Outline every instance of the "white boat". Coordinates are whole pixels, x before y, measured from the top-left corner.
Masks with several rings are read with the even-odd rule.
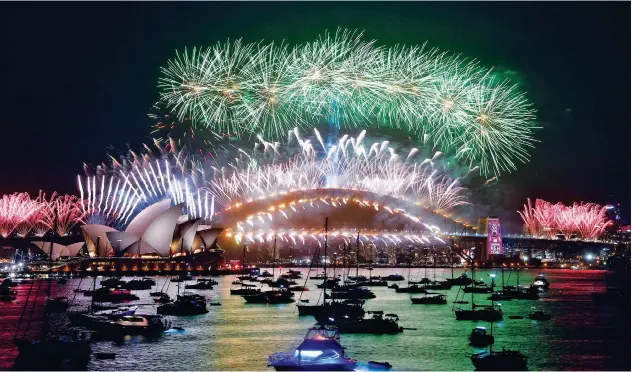
[[[332,327],[322,327],[318,328],[310,328],[302,343],[292,352],[281,352],[273,354],[268,358],[269,366],[274,367],[278,371],[345,371],[343,370],[351,371],[355,369],[358,361],[344,356],[344,348],[339,344],[340,338],[339,333],[337,329]]]

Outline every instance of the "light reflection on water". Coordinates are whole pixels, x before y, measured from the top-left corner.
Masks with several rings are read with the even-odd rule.
[[[209,314],[192,317],[171,317],[172,323],[187,329],[182,334],[167,334],[157,340],[149,341],[139,337],[130,337],[121,344],[100,341],[93,346],[94,352],[113,352],[117,354],[115,360],[94,360],[88,367],[93,370],[266,370],[268,355],[278,351],[286,351],[298,345],[314,319],[310,317],[298,317],[295,305],[266,305],[248,304],[239,296],[230,296],[229,291],[233,277],[216,277],[220,284],[211,291],[195,291],[223,304],[209,309]],[[494,324],[495,346],[520,350],[528,356],[529,370],[585,369],[587,370],[629,369],[629,314],[609,306],[597,306],[592,303],[589,293],[604,290],[604,273],[599,271],[544,270],[552,286],[539,301],[507,301],[502,304],[506,320]],[[385,287],[372,287],[378,298],[366,301],[365,309],[399,314],[401,326],[417,329],[394,335],[341,335],[341,341],[348,355],[365,363],[370,360],[391,362],[395,370],[472,370],[472,364],[468,357],[475,349],[468,346],[467,337],[474,326],[490,324],[455,320],[451,305],[458,291],[456,287],[447,292],[449,304],[442,306],[411,305],[408,294],[399,294]],[[19,286],[21,298],[13,304],[0,304],[0,335],[5,352],[0,358],[0,368],[10,368],[15,351],[10,340],[29,286]],[[156,313],[148,291],[136,291],[141,299],[139,313]],[[540,322],[527,319],[526,315],[535,309],[553,314],[552,321]],[[307,280],[309,291],[302,296],[314,304],[320,295],[315,280]],[[80,279],[75,279],[54,291],[72,298]],[[528,286],[538,271],[521,271],[520,282]],[[406,275],[407,269],[374,269],[373,275],[386,275],[397,272]],[[413,279],[433,275],[431,269],[411,269]],[[450,269],[436,269],[436,278],[450,277]],[[87,305],[91,299],[80,294],[75,299],[76,304]],[[475,276],[489,282],[488,271],[480,270]],[[505,280],[515,285],[516,276],[505,272]],[[485,295],[476,295],[477,303],[489,303]],[[85,278],[80,286],[87,289],[93,282]],[[526,319],[510,320],[507,315],[523,315]],[[178,288],[171,284],[168,292],[174,297]],[[157,285],[161,286],[165,278],[159,278]],[[497,286],[501,275],[497,272]]]

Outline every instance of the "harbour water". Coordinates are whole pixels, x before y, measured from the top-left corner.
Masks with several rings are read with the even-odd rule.
[[[298,317],[295,304],[279,305],[246,304],[242,297],[229,295],[233,276],[215,277],[219,284],[212,290],[190,291],[205,295],[212,302],[221,301],[221,306],[209,306],[209,314],[190,317],[168,317],[172,323],[185,328],[185,333],[165,335],[155,340],[146,340],[141,337],[130,337],[121,342],[98,342],[93,345],[93,352],[115,352],[115,360],[93,360],[87,367],[92,370],[266,370],[268,355],[278,351],[287,351],[300,343],[308,327],[314,324],[313,317]],[[630,370],[630,316],[627,310],[608,305],[595,305],[591,299],[591,293],[605,291],[604,271],[543,270],[551,285],[538,301],[515,300],[502,302],[505,319],[494,324],[495,347],[519,350],[528,356],[529,370]],[[489,328],[489,323],[455,320],[452,303],[457,295],[458,287],[443,292],[448,295],[448,305],[412,305],[409,294],[399,294],[386,287],[371,287],[378,298],[366,301],[365,309],[399,314],[401,326],[416,329],[393,335],[379,335],[342,334],[341,341],[348,355],[360,361],[389,361],[396,370],[473,370],[469,357],[476,349],[469,346],[467,337],[474,326],[481,325]],[[17,354],[12,339],[30,285],[22,285],[18,288],[18,299],[11,303],[0,303],[0,369],[10,369]],[[72,291],[79,286],[87,290],[92,284],[92,278],[70,280],[67,284],[53,287],[53,295],[74,297],[73,306],[86,307],[91,299]],[[141,304],[138,313],[156,313],[148,291],[134,291],[141,299],[135,303]],[[307,280],[308,290],[301,296],[314,304],[323,293],[315,287],[321,281]],[[539,309],[554,316],[550,321],[529,321],[527,314]],[[385,276],[397,272],[407,277],[408,269],[374,269],[372,275]],[[525,285],[531,283],[539,271],[521,270],[520,282]],[[411,279],[433,276],[433,271],[412,268]],[[489,283],[491,270],[477,270],[476,277]],[[436,279],[450,277],[450,269],[436,269]],[[489,304],[488,295],[478,294],[475,300],[477,304]],[[515,285],[516,277],[515,271],[510,275],[505,271],[505,280]],[[167,291],[174,297],[178,288],[172,282]],[[495,270],[497,287],[500,283],[500,270]],[[508,315],[523,315],[525,319],[509,319]],[[160,288],[166,277],[155,278]],[[63,327],[63,321],[60,317],[54,326]],[[306,275],[308,269],[298,269]],[[472,300],[467,293],[465,300]]]

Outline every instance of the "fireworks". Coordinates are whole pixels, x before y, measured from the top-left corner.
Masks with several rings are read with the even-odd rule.
[[[264,44],[245,44],[240,41],[229,42],[204,49],[195,48],[178,55],[163,69],[159,83],[162,104],[175,112],[180,121],[188,122],[187,128],[204,128],[219,133],[258,133],[278,139],[294,126],[302,127],[331,119],[339,125],[354,127],[372,124],[402,129],[434,143],[438,148],[454,150],[461,161],[480,166],[483,175],[496,175],[516,169],[516,163],[528,161],[528,149],[532,147],[535,113],[524,94],[508,81],[499,81],[491,71],[480,66],[475,62],[421,46],[384,48],[363,40],[361,34],[339,30],[334,35],[326,34],[316,41],[291,48],[286,45]]]
[[[54,203],[51,207],[55,214],[55,232],[60,236],[65,236],[68,231],[74,226],[79,223],[83,223],[82,219],[85,214],[82,207],[82,203],[76,196],[66,195],[60,196],[50,202]]]
[[[203,170],[199,165],[195,156],[191,156],[185,151],[180,150],[172,143],[165,146],[157,141],[154,147],[145,146],[146,152],[140,155],[131,151],[118,159],[113,157],[111,166],[101,165],[96,168],[95,174],[84,177],[78,176],[78,184],[83,211],[87,214],[88,223],[109,225],[118,228],[124,227],[142,209],[161,200],[172,199],[174,203],[186,203],[185,213],[194,218],[210,218],[214,212],[213,199],[196,185],[204,178]],[[90,173],[89,168],[85,166],[86,173]]]
[[[251,152],[239,148],[234,161],[221,167],[213,167],[214,174],[207,184],[207,190],[225,207],[280,193],[301,190],[326,189],[341,189],[371,192],[379,195],[395,197],[440,213],[459,205],[466,204],[466,190],[460,186],[458,178],[453,179],[442,173],[438,163],[442,155],[439,151],[428,157],[422,157],[419,149],[413,148],[407,153],[399,153],[389,145],[388,141],[375,142],[368,146],[364,144],[366,132],[362,131],[357,138],[345,135],[335,140],[335,144],[327,148],[318,130],[314,130],[314,137],[303,139],[296,128],[290,132],[287,144],[267,142],[261,136]]]
[[[610,224],[606,217],[606,208],[596,204],[590,203],[575,203],[571,206],[567,206],[561,203],[553,204],[537,198],[534,207],[529,199],[522,212],[518,211],[524,222],[524,230],[534,237],[543,237],[552,238],[561,233],[567,239],[574,237],[591,240],[599,238]]]
[[[30,217],[34,215],[39,207],[38,203],[31,199],[27,193],[16,193],[8,195],[3,195],[0,201],[0,235],[5,238],[12,234],[19,227],[19,234],[24,236],[30,232],[33,222]]]
[[[26,193],[16,193],[2,196],[0,200],[0,235],[5,239],[13,233],[22,238],[32,234],[38,236],[42,236],[53,228],[58,235],[63,236],[75,225],[83,222],[83,213],[81,205],[76,197],[68,195],[60,196],[54,193],[48,201],[46,195],[40,192],[39,198],[33,199]]]

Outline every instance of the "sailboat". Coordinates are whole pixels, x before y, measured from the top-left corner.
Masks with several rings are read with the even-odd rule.
[[[505,264],[501,265],[502,285],[502,291],[493,292],[488,299],[497,301],[517,299],[528,300],[535,300],[539,299],[538,289],[533,287],[525,288],[519,284],[519,268],[517,269],[517,273],[516,286],[505,286],[504,273],[504,265]]]
[[[503,319],[503,312],[498,304],[495,305],[493,300],[491,300],[491,306],[476,305],[474,301],[474,292],[471,292],[471,309],[455,309],[456,320],[476,320],[495,321],[499,321]],[[471,265],[471,272],[472,280],[474,280],[474,263],[472,258]]]

